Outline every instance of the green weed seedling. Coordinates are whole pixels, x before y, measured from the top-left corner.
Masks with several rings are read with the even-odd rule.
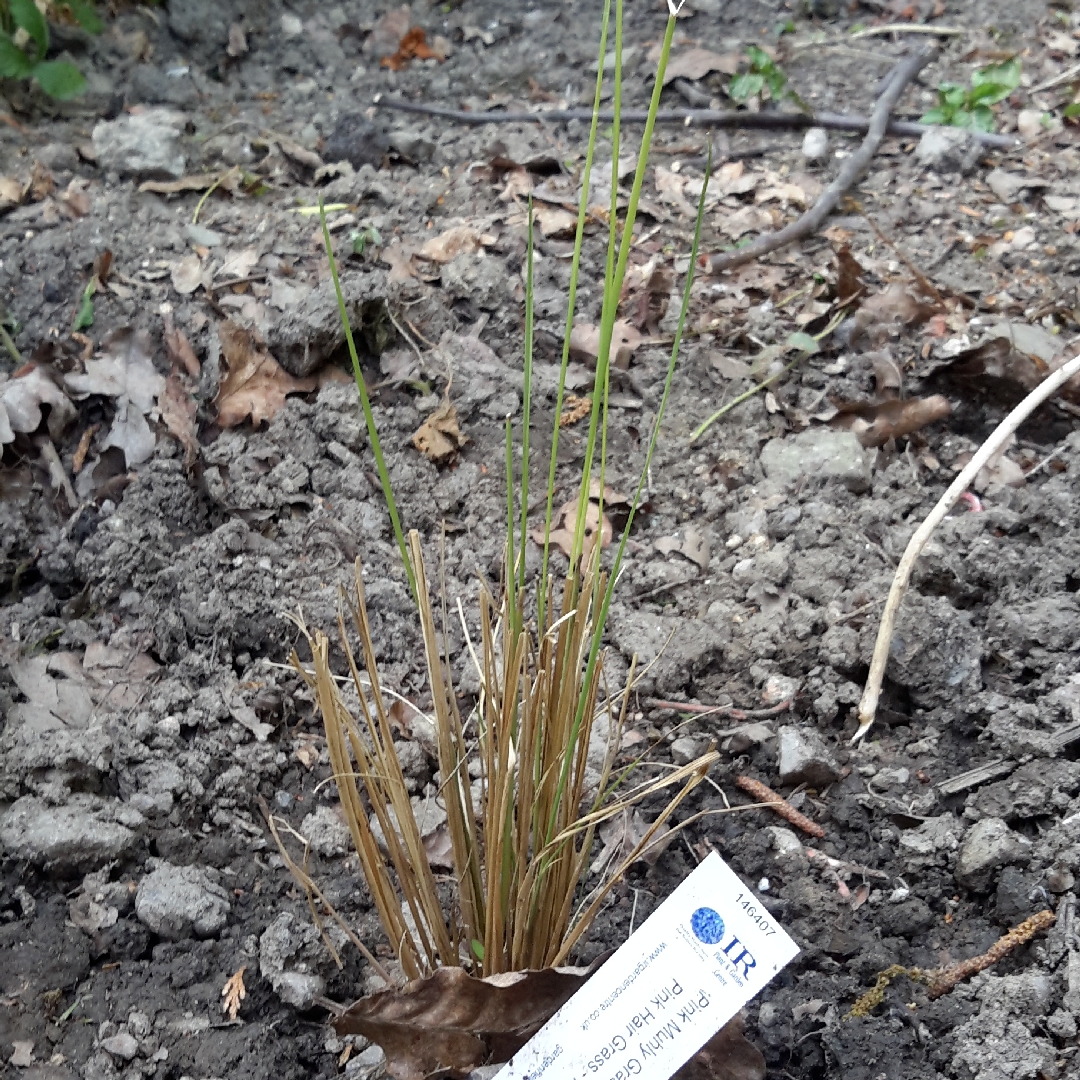
[[[46,61],[49,43],[48,22],[33,0],[0,0],[0,78],[33,79],[48,96],[63,100],[78,96],[86,90],[86,79],[74,65],[65,61]],[[65,0],[59,7],[68,9],[77,22],[90,33],[99,33],[104,26],[91,0]]]
[[[921,118],[922,123],[947,125],[989,132],[994,130],[995,116],[990,106],[1003,100],[1019,86],[1022,65],[1018,57],[979,69],[972,74],[970,87],[949,83],[940,83],[938,89],[938,104]]]
[[[727,91],[732,100],[743,103],[767,90],[769,98],[777,103],[789,98],[801,109],[808,111],[807,106],[796,92],[787,87],[787,73],[764,50],[757,46],[747,46],[747,56],[750,62],[750,69],[733,77],[728,86]]]

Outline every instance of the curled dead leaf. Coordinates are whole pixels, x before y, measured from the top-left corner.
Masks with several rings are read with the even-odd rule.
[[[559,508],[554,517],[554,526],[549,535],[550,543],[558,547],[569,559],[572,554],[574,537],[577,521],[578,503],[576,498],[568,501]],[[595,498],[590,498],[586,512],[584,531],[583,556],[587,559],[592,553],[599,532],[602,550],[610,545],[613,534],[612,524],[606,512],[601,519],[599,505]],[[545,541],[544,528],[539,528],[532,531],[530,535],[534,542],[542,547]]]
[[[437,263],[447,263],[459,255],[474,253],[495,242],[496,238],[489,234],[485,234],[470,225],[461,225],[450,228],[441,234],[426,241],[420,249],[420,255]]]
[[[439,968],[429,977],[358,1000],[333,1022],[338,1035],[360,1034],[380,1045],[386,1056],[386,1072],[396,1080],[425,1080],[430,1077],[462,1076],[481,1065],[506,1063],[568,1001],[601,964],[604,958],[590,969],[553,969],[508,973],[480,980],[457,968]],[[742,1019],[736,1015],[674,1074],[675,1080],[764,1080],[765,1058],[744,1036]]]
[[[696,47],[679,51],[669,60],[663,80],[665,86],[677,78],[684,78],[694,82],[713,72],[720,72],[729,76],[737,73],[740,57],[738,53],[719,54],[703,48]]]
[[[413,446],[437,465],[445,465],[450,463],[456,458],[459,451],[470,440],[460,430],[455,406],[447,398],[433,411],[412,437]]]
[[[623,370],[629,367],[630,359],[634,351],[645,339],[639,331],[627,320],[617,320],[613,327],[610,355],[612,365]],[[596,363],[600,346],[600,327],[587,323],[578,323],[571,329],[570,348],[571,358],[584,362]]]
[[[72,402],[43,367],[35,365],[21,370],[15,377],[0,382],[0,445],[14,441],[16,434],[29,434],[35,432],[41,424],[43,416],[42,405],[50,406],[48,427],[53,439],[58,438],[77,412]]]
[[[196,422],[197,404],[185,386],[182,378],[174,371],[165,381],[165,389],[158,402],[162,420],[171,434],[181,443],[185,452],[185,464],[189,466],[195,461],[198,455],[198,445],[196,437]]]
[[[864,447],[878,447],[895,438],[912,433],[949,415],[951,410],[948,400],[942,394],[926,398],[892,399],[873,404],[843,403],[838,405],[839,412],[829,426],[854,433]]]
[[[234,427],[249,418],[255,424],[272,419],[284,404],[288,394],[312,391],[319,381],[314,377],[298,379],[287,373],[269,353],[254,338],[252,333],[227,319],[217,327],[226,370],[220,384],[216,401],[218,411],[217,422],[222,427]]]
[[[917,283],[912,282],[893,282],[882,291],[866,298],[855,315],[850,339],[852,346],[865,340],[874,345],[882,344],[902,328],[922,323],[939,310],[939,303],[919,294]]]
[[[581,986],[589,972],[560,969],[512,973],[479,980],[456,968],[439,968],[430,977],[356,1001],[333,1025],[340,1035],[361,1034],[379,1044],[386,1054],[388,1073],[397,1080],[421,1080],[442,1069],[464,1073],[486,1063],[508,1061]]]

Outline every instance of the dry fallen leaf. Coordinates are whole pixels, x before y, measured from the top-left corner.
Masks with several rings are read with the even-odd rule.
[[[14,177],[0,176],[0,214],[8,211],[21,203],[26,190],[24,185]]]
[[[610,867],[617,866],[632,853],[648,834],[652,824],[644,819],[639,809],[627,808],[603,824],[598,831],[604,847],[591,866],[589,874],[602,874]],[[653,866],[675,837],[670,826],[663,822],[655,831],[638,860]]]
[[[462,254],[472,253],[481,250],[483,246],[494,243],[496,238],[490,235],[481,233],[470,225],[460,225],[451,228],[438,236],[430,239],[423,244],[419,254],[424,258],[440,263],[445,263]]]
[[[16,434],[31,434],[37,430],[43,419],[42,405],[49,405],[48,428],[53,438],[57,440],[76,413],[75,406],[43,367],[36,365],[22,370],[9,380],[0,375],[0,446],[14,441]]]
[[[438,968],[431,976],[358,1000],[333,1022],[338,1035],[360,1034],[380,1045],[386,1056],[386,1072],[395,1080],[421,1080],[433,1076],[463,1076],[480,1065],[506,1063],[555,1014],[599,967],[599,962],[590,969],[554,969],[508,973],[479,980],[459,968]],[[674,1080],[765,1080],[765,1061],[760,1052],[744,1037],[741,1017],[735,1016],[674,1074]]]
[[[413,260],[416,253],[411,247],[403,244],[395,238],[390,245],[382,248],[380,252],[380,261],[392,267],[388,276],[390,282],[404,282],[417,277],[417,269]]]
[[[682,539],[676,536],[664,537],[655,542],[656,549],[662,554],[678,553],[691,560],[703,570],[707,570],[710,562],[710,547],[708,536],[693,526],[686,526]]]
[[[388,1074],[396,1080],[422,1080],[437,1071],[447,1069],[465,1073],[482,1064],[508,1061],[579,988],[589,973],[564,969],[510,973],[483,980],[475,979],[460,968],[439,968],[432,976],[357,1001],[333,1023],[338,1035],[361,1034],[379,1044],[386,1054]]]
[[[838,272],[837,299],[841,304],[850,303],[865,292],[865,286],[861,276],[863,271],[862,266],[851,252],[849,245],[843,243],[837,251]]]
[[[865,346],[864,340],[872,346],[881,345],[903,327],[923,323],[940,308],[935,301],[919,295],[917,284],[898,281],[889,285],[882,291],[865,299],[854,316],[850,340],[852,345],[859,344]]]
[[[222,427],[234,427],[249,418],[255,424],[272,419],[284,404],[287,394],[309,392],[316,387],[318,380],[314,377],[298,379],[287,373],[269,353],[255,341],[252,333],[228,319],[217,327],[226,370],[220,384],[216,401],[218,411],[217,422]]]
[[[628,368],[633,351],[645,340],[640,332],[627,320],[618,320],[613,327],[611,346],[611,362],[613,366],[623,369]],[[573,326],[571,333],[570,354],[573,359],[585,362],[595,363],[600,348],[600,327],[587,323],[578,323]]]
[[[189,295],[193,293],[201,286],[205,287],[209,285],[211,278],[210,269],[204,269],[198,254],[193,252],[182,258],[171,267],[171,279],[174,289],[182,295]]]
[[[829,423],[831,427],[853,432],[864,447],[878,447],[893,439],[916,431],[949,415],[951,410],[948,399],[940,394],[928,398],[892,399],[877,403],[838,403],[839,414]]]
[[[163,311],[164,337],[166,349],[174,371],[182,370],[194,378],[199,377],[201,369],[199,361],[184,332],[173,325],[171,311]]]
[[[198,456],[198,445],[196,435],[196,422],[197,404],[185,386],[182,377],[174,372],[166,378],[164,394],[159,398],[159,408],[162,420],[171,434],[181,443],[185,452],[185,464],[190,467]]]
[[[663,82],[667,85],[675,79],[681,77],[695,82],[715,71],[728,75],[733,75],[737,72],[740,59],[739,53],[718,54],[703,48],[690,48],[678,52],[669,59]]]
[[[566,501],[557,511],[553,520],[553,527],[549,535],[549,542],[556,546],[569,558],[571,557],[577,517],[577,498]],[[610,545],[613,535],[613,528],[608,515],[604,513],[601,524],[599,506],[595,498],[590,498],[586,512],[584,531],[583,556],[587,560],[593,551],[599,526],[602,548],[606,548]],[[531,531],[530,536],[537,545],[543,547],[545,538],[543,527]],[[605,494],[605,506],[607,506],[607,498]]]
[[[103,444],[103,448],[118,447],[123,451],[127,468],[131,468],[149,459],[156,444],[156,438],[146,419],[165,389],[165,380],[154,367],[152,356],[154,347],[148,333],[128,327],[115,332],[103,343],[101,357],[84,361],[84,373],[73,372],[65,376],[65,383],[72,396],[79,399],[98,394],[113,399],[114,411],[112,424]]]
[[[237,191],[243,180],[239,167],[233,166],[223,172],[190,175],[171,181],[146,181],[139,185],[139,191],[166,194],[172,194],[193,191],[205,191],[212,187],[230,192]]]
[[[428,59],[445,60],[446,52],[440,49],[434,49],[427,44],[425,31],[420,27],[414,26],[404,34],[399,43],[397,51],[393,55],[382,57],[381,65],[397,72],[407,66],[410,60],[415,59],[423,60]]]
[[[247,966],[241,966],[226,982],[221,993],[223,999],[222,1012],[231,1020],[236,1020],[242,1002],[246,997],[246,989],[244,985],[243,976]]]
[[[433,411],[412,437],[413,446],[437,465],[445,465],[451,463],[456,457],[459,450],[470,440],[459,429],[456,408],[447,398]]]
[[[577,225],[578,215],[561,208],[540,203],[535,203],[533,212],[534,219],[542,234],[546,238],[570,238],[575,234]]]

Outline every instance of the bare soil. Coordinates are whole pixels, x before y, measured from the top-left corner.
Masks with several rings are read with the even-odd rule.
[[[582,124],[463,126],[370,108],[377,93],[459,107],[589,105],[600,4],[415,3],[411,21],[450,41],[451,55],[390,71],[364,48],[386,5],[174,0],[164,6],[124,7],[96,40],[68,30],[58,39],[91,80],[86,98],[59,106],[9,84],[11,125],[0,126],[0,173],[28,182],[38,162],[40,190],[0,218],[0,300],[17,348],[51,372],[75,373],[118,332],[142,332],[158,375],[169,374],[162,309],[192,343],[200,373],[181,383],[198,406],[189,453],[152,411],[153,452],[134,468],[107,438],[120,407],[117,396],[93,391],[66,426],[18,435],[0,470],[0,1078],[366,1077],[370,1067],[326,1026],[326,1014],[275,975],[317,975],[324,994],[345,1002],[363,993],[369,972],[349,946],[339,971],[310,928],[308,908],[265,830],[259,799],[313,840],[311,869],[358,934],[387,951],[339,822],[314,700],[284,665],[298,637],[288,612],[330,630],[339,587],[361,557],[384,682],[424,705],[421,645],[348,371],[315,218],[294,211],[326,198],[365,366],[401,512],[437,568],[444,530],[446,594],[472,614],[478,574],[497,582],[502,555],[504,418],[520,411],[526,225],[510,162],[533,167],[533,184],[573,183],[588,133]],[[618,887],[579,960],[619,944],[711,848],[719,851],[798,941],[803,951],[748,1010],[747,1033],[765,1055],[771,1080],[1031,1080],[1080,1076],[1078,959],[1071,923],[1080,858],[1080,441],[1075,407],[1048,406],[1008,450],[1017,487],[984,478],[977,513],[960,503],[921,560],[894,639],[879,721],[861,746],[849,745],[884,597],[907,540],[959,468],[1017,397],[1008,377],[950,378],[946,361],[1000,326],[1034,328],[1013,353],[1062,352],[1078,336],[1080,183],[1074,128],[1066,125],[1015,151],[985,152],[967,174],[920,164],[912,141],[889,140],[854,194],[888,239],[949,298],[946,308],[866,341],[843,327],[771,389],[742,403],[691,446],[691,431],[751,383],[749,365],[763,348],[824,327],[835,299],[838,247],[850,245],[871,296],[911,276],[903,261],[851,207],[832,217],[828,234],[731,275],[698,279],[674,392],[610,623],[608,669],[613,685],[634,654],[651,666],[636,693],[628,757],[655,742],[647,768],[660,775],[677,740],[717,741],[724,758],[679,814],[746,803],[734,776],[763,779],[826,829],[823,841],[797,836],[766,810],[705,817]],[[852,38],[851,27],[901,19],[900,4],[689,3],[679,45],[732,54],[751,42],[773,46],[791,84],[812,107],[865,114],[895,59],[926,39],[902,34]],[[901,104],[912,119],[934,103],[933,87],[1011,52],[1023,55],[1026,85],[1000,107],[1001,128],[1014,130],[1021,109],[1061,113],[1070,88],[1032,89],[1075,63],[1077,17],[1037,0],[949,2],[933,23],[960,28]],[[759,208],[778,226],[826,182],[854,137],[833,135],[825,162],[806,161],[796,132],[716,133],[717,160],[742,158],[744,175],[706,215],[706,250],[736,242],[724,223]],[[672,177],[702,178],[705,132],[662,128],[646,189],[630,285],[659,268],[680,291],[694,223]],[[951,415],[877,449],[847,443],[835,476],[810,463],[832,403],[875,400],[884,352],[907,397],[944,393]],[[103,161],[95,126],[149,110],[179,110],[183,174],[243,172],[239,189],[203,192],[148,192],[121,162]],[[291,374],[345,372],[289,399],[268,422],[218,425],[223,320],[254,328]],[[624,492],[635,484],[666,369],[673,306],[614,381],[609,481]],[[532,475],[546,469],[569,266],[567,239],[542,236],[536,268],[538,376]],[[1010,927],[1048,906],[1059,914],[1055,928],[939,1000],[900,977],[866,1019],[846,1016],[890,965],[933,969],[983,952]],[[627,5],[627,104],[645,106],[664,8]],[[447,390],[469,443],[443,468],[418,453],[410,438]],[[483,249],[442,262],[400,255],[462,223],[485,237]],[[763,709],[791,699],[791,709],[750,726],[728,715],[685,720],[651,699]],[[605,230],[589,226],[578,317],[598,319]],[[780,778],[782,728],[817,739],[825,771]],[[163,921],[153,908],[148,879],[191,882],[191,911]],[[80,339],[70,332],[91,272],[107,249],[112,269]],[[569,497],[584,446],[581,423],[561,433],[559,495]],[[222,1014],[222,987],[243,966],[247,995],[234,1022]],[[404,734],[417,792],[431,783],[435,762]],[[464,635],[450,627],[465,708],[471,701]],[[318,180],[308,151],[355,166]],[[74,504],[49,468],[51,445],[74,489]],[[242,26],[248,51],[228,50],[232,25]],[[587,392],[588,367],[573,364],[573,390]],[[694,85],[723,100],[717,72]],[[1007,190],[986,180],[996,170],[1020,179]],[[764,468],[785,445],[796,465]],[[1005,823],[988,845],[985,821]],[[664,106],[686,106],[669,85]]]

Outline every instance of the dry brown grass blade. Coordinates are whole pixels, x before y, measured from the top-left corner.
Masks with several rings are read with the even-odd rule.
[[[433,969],[436,963],[456,964],[457,946],[447,931],[441,902],[413,812],[402,769],[394,746],[393,731],[382,693],[364,595],[361,568],[358,560],[354,572],[356,601],[352,608],[353,620],[362,646],[374,711],[369,708],[364,686],[349,645],[343,619],[339,612],[339,631],[374,753],[374,769],[369,772],[368,792],[416,930],[416,940],[426,959],[427,970]],[[368,750],[353,723],[348,729],[354,755],[359,760]]]
[[[432,610],[419,534],[411,529],[408,540],[416,581],[418,610],[424,642],[425,654],[436,722],[439,764],[442,778],[442,791],[456,870],[461,923],[472,942],[486,940],[485,929],[484,890],[476,813],[473,804],[467,768],[467,749],[455,698],[444,671]]]

